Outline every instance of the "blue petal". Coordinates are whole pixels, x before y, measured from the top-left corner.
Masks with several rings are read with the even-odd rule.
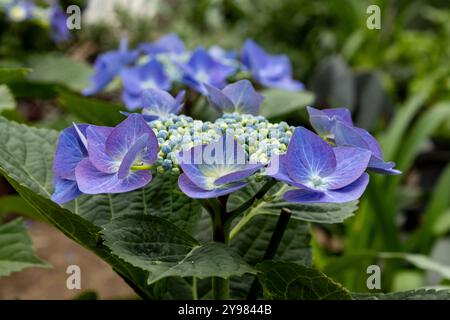
[[[179,54],[184,53],[185,49],[183,41],[174,33],[169,34],[164,36],[152,43],[144,43],[139,46],[141,50],[150,55],[162,53],[174,53]]]
[[[367,173],[363,173],[363,175],[351,184],[343,188],[335,190],[328,190],[324,192],[313,192],[306,190],[292,190],[288,191],[284,194],[284,198],[287,202],[300,203],[341,203],[353,201],[359,199],[363,193],[369,181],[369,177]]]
[[[54,182],[55,190],[51,197],[53,201],[59,204],[63,204],[73,200],[83,193],[78,189],[77,182],[73,180],[69,180],[62,178],[58,176],[54,176]]]
[[[268,58],[268,54],[254,41],[248,38],[244,43],[242,54],[241,58],[244,65],[250,70],[256,70],[260,66],[265,66],[267,62]]]
[[[241,80],[227,86],[221,91],[233,102],[235,111],[243,113],[247,113],[256,115],[259,114],[259,109],[260,105],[263,100],[263,96],[255,91],[250,81],[248,80]]]
[[[335,154],[337,163],[335,171],[326,178],[327,189],[340,189],[352,183],[360,177],[366,169],[371,157],[371,152],[367,150],[353,147],[337,147],[333,149]]]
[[[265,165],[262,164],[249,164],[245,165],[241,165],[238,169],[238,170],[223,176],[215,180],[215,182],[214,182],[216,186],[220,186],[225,184],[229,184],[235,182],[246,179],[247,178],[259,170]]]
[[[181,96],[177,96],[177,99],[174,99],[168,92],[158,89],[148,89],[143,91],[142,98],[143,114],[153,116],[159,117],[163,117],[172,114],[178,114],[182,106],[179,102]]]
[[[311,176],[326,177],[334,171],[336,167],[336,158],[332,148],[317,135],[310,131],[302,127],[295,128],[295,130],[288,146],[287,155],[287,165],[289,176],[295,181],[299,183],[303,183],[309,180]]]
[[[190,180],[186,174],[180,174],[178,182],[179,187],[183,193],[192,198],[199,199],[203,199],[214,198],[228,194],[236,191],[246,186],[248,184],[244,182],[239,182],[223,188],[219,188],[212,190],[205,190],[200,188]]]
[[[147,164],[150,164],[155,162],[157,158],[158,143],[154,133],[140,114],[132,114],[123,121],[112,130],[105,143],[107,153],[113,160],[121,162],[131,147],[140,139],[142,135],[146,134],[149,136],[148,143],[147,153],[143,156],[142,161]]]
[[[87,136],[89,156],[90,162],[100,171],[107,173],[113,173],[117,172],[121,162],[117,159],[113,159],[106,151],[106,143],[107,139],[113,130],[113,128],[101,126],[96,126],[90,125],[87,130]]]
[[[79,163],[76,169],[76,178],[79,188],[83,193],[90,194],[113,193],[119,193],[126,192],[141,188],[148,184],[152,178],[151,172],[147,170],[137,171],[133,171],[125,179],[119,179],[117,173],[110,174],[98,171],[88,159],[86,159]]]
[[[219,89],[214,87],[207,84],[204,85],[207,91],[207,98],[209,103],[217,110],[221,112],[234,112],[235,108],[233,102]]]
[[[59,137],[54,159],[53,166],[54,174],[66,179],[73,180],[75,179],[75,168],[78,163],[87,156],[87,151],[75,128],[73,126],[63,130]],[[89,125],[83,124],[79,124],[78,127],[82,134],[86,137],[86,130]]]
[[[128,110],[133,111],[142,107],[142,103],[141,94],[133,95],[126,91],[123,91],[122,94],[122,98]]]

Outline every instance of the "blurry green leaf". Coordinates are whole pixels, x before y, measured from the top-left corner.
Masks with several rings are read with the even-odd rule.
[[[94,291],[88,290],[81,293],[74,298],[74,300],[99,300],[97,293]]]
[[[424,255],[417,254],[399,253],[387,253],[383,252],[378,254],[379,257],[383,259],[403,259],[418,268],[424,270],[432,271],[437,273],[446,279],[450,279],[450,266],[443,265],[437,262],[432,260],[428,257]]]
[[[418,289],[402,292],[395,292],[383,294],[366,294],[352,293],[353,297],[358,300],[450,300],[450,290],[423,289]]]
[[[392,291],[406,291],[415,289],[424,286],[424,277],[423,272],[415,270],[402,270],[397,272],[396,272],[393,278],[392,283]]]
[[[54,53],[49,53],[45,54],[35,54],[28,57],[27,62],[27,66],[34,70],[30,74],[28,78],[30,81],[46,83],[54,83],[63,85],[75,91],[80,91],[89,86],[89,78],[92,73],[92,68],[87,64],[75,60],[65,55]]]
[[[435,261],[441,264],[450,266],[450,254],[449,256],[450,248],[450,238],[442,238],[435,241],[430,253],[430,258]],[[445,280],[449,281],[439,273],[432,270],[427,270],[426,275],[426,285],[438,285],[445,282]]]
[[[37,257],[34,251],[32,242],[26,231],[24,223],[21,219],[17,219],[6,224],[0,226],[0,277],[8,275],[13,272],[21,271],[25,268],[34,267],[49,267],[49,265],[44,261]]]
[[[8,87],[9,86],[4,85],[0,85],[0,113],[1,113],[6,110],[11,110],[15,109],[16,105],[16,104],[15,100]]]
[[[267,299],[316,300],[348,300],[352,299],[350,293],[343,287],[329,278],[318,270],[295,263],[285,262],[265,261],[257,265],[258,273],[258,278],[263,288],[264,296]]]
[[[427,205],[426,211],[423,216],[423,220],[418,229],[411,237],[408,242],[408,247],[412,250],[418,250],[423,253],[428,253],[429,250],[435,237],[445,232],[450,225],[450,213],[448,209],[450,206],[450,197],[448,196],[450,187],[450,164],[448,164],[443,171],[431,195],[431,198]]]
[[[413,93],[408,99],[403,106],[397,113],[386,132],[381,138],[380,141],[385,159],[393,159],[403,141],[405,134],[405,132],[412,121],[416,113],[423,105],[431,93],[434,87],[434,83],[431,78],[430,81],[418,91]]]
[[[410,132],[407,137],[403,137],[403,142],[396,157],[398,169],[402,171],[408,171],[417,154],[421,149],[426,139],[428,139],[435,129],[450,118],[450,102],[441,102],[434,105],[421,116]]]
[[[261,91],[261,93],[265,98],[262,103],[261,106],[260,114],[264,116],[269,119],[278,117],[285,116],[296,111],[298,111],[314,102],[314,95],[310,92],[304,90],[296,92],[294,92],[276,89],[266,89]]]
[[[242,275],[248,272],[252,273],[253,269],[242,260],[242,258],[225,245],[218,243],[208,243],[202,246],[192,237],[172,224],[160,218],[147,215],[138,217],[129,215],[114,219],[106,225],[103,232],[105,243],[112,251],[116,255],[130,263],[149,272],[149,283],[153,283],[163,278],[173,276],[202,278],[215,276],[227,278],[233,275]]]
[[[81,120],[90,124],[109,126],[114,126],[125,119],[125,116],[119,112],[126,110],[121,106],[108,102],[80,96],[80,95],[63,90],[60,90],[59,101],[60,105],[68,112],[76,116]]]
[[[6,83],[22,79],[27,75],[30,70],[30,69],[26,68],[6,67],[0,67],[0,84]]]
[[[23,199],[18,195],[2,195],[0,198],[0,215],[7,213],[16,213],[21,215],[27,217],[38,220],[42,220],[43,218],[38,212]]]
[[[370,130],[376,123],[376,121],[380,118],[380,114],[385,110],[387,110],[390,106],[389,100],[387,94],[382,85],[379,74],[372,72],[364,72],[356,75],[355,79],[357,91],[357,101],[358,111],[356,121],[357,126]]]
[[[356,95],[355,88],[355,84],[352,72],[348,65],[338,56],[332,56],[321,60],[314,73],[311,86],[316,98],[315,104],[322,107],[345,107],[351,110],[354,108]]]

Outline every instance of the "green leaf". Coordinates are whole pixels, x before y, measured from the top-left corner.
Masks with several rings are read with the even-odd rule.
[[[54,53],[48,53],[44,54],[35,54],[30,56],[27,60],[27,66],[31,68],[33,71],[28,78],[30,81],[37,82],[57,84],[63,85],[75,91],[80,91],[89,86],[89,78],[92,73],[92,69],[88,64],[77,61],[65,55]]]
[[[62,108],[68,112],[78,117],[80,120],[91,124],[107,126],[114,126],[125,119],[125,116],[119,112],[125,110],[123,106],[117,105],[106,101],[96,100],[97,99],[83,97],[77,94],[72,93],[66,90],[59,90],[59,102]]]
[[[417,231],[411,237],[408,244],[409,251],[412,251],[413,249],[420,250],[421,253],[428,253],[433,243],[433,241],[436,237],[445,233],[450,225],[450,213],[448,209],[450,206],[450,199],[448,196],[448,191],[450,184],[450,164],[448,164],[443,171],[431,195],[431,198],[427,205],[427,207],[420,225]]]
[[[0,198],[0,218],[3,214],[10,213],[16,213],[21,215],[27,217],[37,220],[41,220],[44,218],[40,214],[21,197],[17,195],[2,195]]]
[[[235,237],[241,228],[257,215],[269,215],[278,216],[282,208],[290,209],[292,213],[291,218],[309,222],[320,223],[341,223],[346,219],[353,216],[357,208],[358,201],[340,204],[303,204],[289,203],[283,200],[283,195],[290,187],[285,184],[279,183],[272,187],[266,196],[247,211],[242,219],[231,231],[231,238]],[[229,210],[235,209],[245,201],[253,196],[261,188],[262,183],[252,180],[247,187],[231,195],[229,201]]]
[[[0,117],[0,168],[0,172],[16,190],[20,196],[43,216],[46,220],[54,225],[70,238],[95,253],[108,263],[143,297],[152,297],[152,292],[147,283],[148,273],[137,268],[110,254],[109,249],[101,245],[99,234],[101,224],[95,224],[110,219],[112,213],[107,217],[99,217],[105,214],[106,210],[97,212],[83,212],[81,206],[76,205],[73,211],[63,208],[49,199],[53,188],[53,182],[52,163],[58,135],[58,131],[29,127],[12,122]],[[83,201],[93,204],[104,198],[86,197]],[[92,210],[86,203],[84,208]],[[125,207],[121,210],[131,210],[131,208]],[[84,219],[81,215],[88,217],[92,220]],[[129,207],[136,208],[129,203]]]
[[[6,67],[0,67],[0,84],[9,83],[9,82],[18,80],[22,79],[27,75],[30,70],[31,69],[26,68]]]
[[[0,85],[0,113],[7,110],[11,110],[15,109],[16,105],[16,104],[15,100],[8,87],[9,86],[4,85]]]
[[[252,268],[243,261],[241,257],[224,245],[219,243],[209,243],[201,245],[187,233],[164,220],[157,217],[147,215],[142,217],[128,216],[123,216],[113,220],[105,226],[103,233],[106,245],[118,256],[128,262],[150,273],[148,280],[150,284],[164,278],[174,276],[203,278],[215,276],[227,278],[233,275],[241,275],[248,272],[253,272]]]
[[[30,267],[50,267],[47,263],[36,256],[32,242],[26,231],[25,225],[21,219],[17,219],[6,224],[0,226],[0,277],[8,275],[13,272],[17,272]]]
[[[264,296],[267,299],[313,300],[348,300],[352,299],[350,293],[343,287],[319,271],[315,269],[298,264],[289,262],[284,262],[266,261],[257,265],[258,274],[258,278],[263,288]]]
[[[258,215],[252,219],[251,223],[247,224],[231,241],[230,246],[238,252],[246,262],[253,266],[262,261],[268,245],[276,226],[278,218],[274,216]],[[311,238],[309,225],[299,220],[291,219],[288,224],[273,260],[299,263],[303,265],[311,265],[312,255],[310,245]],[[244,299],[247,297],[250,287],[255,277],[250,275],[246,275],[242,277],[233,277],[231,283],[232,296],[235,298]]]
[[[299,110],[313,103],[314,99],[314,95],[310,92],[304,90],[296,92],[287,91],[278,89],[266,89],[261,91],[261,94],[265,97],[261,105],[261,109],[260,114],[264,116],[269,119],[287,115],[294,112]]]
[[[450,290],[422,289],[413,290],[402,292],[395,292],[383,294],[379,294],[353,293],[352,295],[355,299],[360,300],[450,300]]]

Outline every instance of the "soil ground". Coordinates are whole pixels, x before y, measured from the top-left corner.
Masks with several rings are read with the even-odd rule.
[[[51,264],[53,268],[30,268],[20,272],[14,273],[7,277],[0,278],[0,299],[72,299],[87,290],[95,291],[100,299],[111,299],[136,298],[135,294],[129,287],[108,265],[95,255],[69,239],[58,230],[51,226],[40,222],[31,221],[29,229],[29,233],[33,240],[38,256]],[[81,290],[69,290],[66,286],[67,275],[66,270],[69,265],[78,265],[81,270]]]

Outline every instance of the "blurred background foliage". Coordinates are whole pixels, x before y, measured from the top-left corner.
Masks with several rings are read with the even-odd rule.
[[[85,87],[91,70],[90,64],[98,54],[116,47],[121,36],[128,36],[132,46],[144,41],[151,41],[169,32],[176,32],[186,43],[188,48],[217,44],[227,49],[240,50],[245,38],[253,38],[271,53],[287,53],[293,63],[295,78],[301,80],[315,96],[316,107],[347,107],[351,109],[356,123],[372,132],[380,139],[386,159],[395,161],[404,174],[396,177],[371,177],[370,186],[360,202],[360,207],[356,215],[341,225],[313,225],[314,262],[318,267],[353,291],[366,292],[367,266],[373,264],[383,266],[382,291],[404,290],[425,286],[449,286],[450,274],[450,7],[448,0],[399,0],[395,1],[337,0],[312,1],[300,0],[200,0],[196,1],[160,0],[146,1],[151,10],[144,10],[135,5],[89,15],[89,3],[80,1],[62,1],[63,5],[79,4],[85,13],[82,29],[73,33],[74,39],[70,42],[56,45],[49,39],[45,28],[31,23],[12,24],[0,16],[0,65],[29,67],[35,71],[0,86],[0,113],[6,117],[36,125],[61,129],[74,120],[90,120],[96,123],[115,121],[117,112],[109,118],[96,110],[120,110],[120,99],[113,93],[104,93],[102,101],[80,97],[75,94]],[[0,212],[30,213],[29,208],[6,187],[1,187]],[[308,125],[305,110],[290,106],[268,117],[274,121],[282,119],[293,125]],[[367,7],[376,3],[381,9],[381,30],[370,30],[366,27]],[[82,115],[75,107],[80,104],[90,104],[92,113]],[[287,95],[286,104],[292,103]]]

